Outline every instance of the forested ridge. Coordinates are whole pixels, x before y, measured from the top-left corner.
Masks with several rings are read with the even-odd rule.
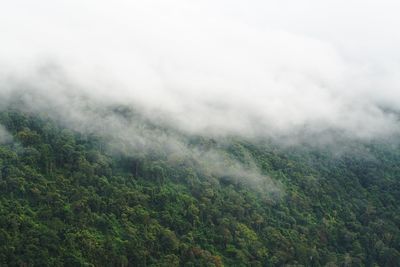
[[[189,164],[171,164],[168,154],[155,157],[110,153],[102,137],[73,131],[46,117],[8,109],[0,112],[0,122],[11,134],[14,140],[0,144],[0,266],[400,266],[400,146],[391,142],[355,143],[342,152],[336,153],[329,148],[311,147],[284,148],[267,142],[260,144],[242,140],[234,140],[222,150],[244,164],[249,156],[262,172],[280,185],[281,192],[275,193],[252,186],[242,181],[211,175],[198,171]],[[213,139],[197,137],[191,142],[197,145],[211,147],[219,145]]]

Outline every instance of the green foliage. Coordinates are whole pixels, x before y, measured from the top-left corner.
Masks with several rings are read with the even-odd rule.
[[[302,149],[284,150],[274,146],[235,141],[224,150],[245,165],[252,160],[267,174],[283,185],[284,194],[280,199],[241,183],[209,176],[184,163],[172,164],[173,156],[164,158],[111,155],[105,151],[101,138],[72,132],[48,120],[14,111],[2,111],[0,115],[0,122],[13,134],[15,143],[0,146],[0,266],[283,266],[397,266],[400,261],[400,163],[400,151],[397,146],[382,144],[354,144],[358,151],[335,156],[327,149]],[[216,147],[217,142],[204,139],[192,140],[193,145]]]

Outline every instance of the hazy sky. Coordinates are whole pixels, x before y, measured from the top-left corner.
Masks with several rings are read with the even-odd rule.
[[[22,0],[0,1],[0,97],[6,98],[12,93],[21,89],[21,84],[31,84],[30,93],[37,93],[43,98],[42,105],[46,105],[46,101],[71,101],[64,95],[83,94],[104,103],[120,103],[137,106],[152,117],[165,116],[172,120],[175,126],[186,131],[199,133],[236,134],[264,136],[287,134],[304,128],[312,132],[334,129],[356,137],[367,138],[398,132],[399,124],[396,116],[383,110],[400,111],[400,15],[400,1],[338,0],[224,1],[146,1],[42,0],[34,1]]]

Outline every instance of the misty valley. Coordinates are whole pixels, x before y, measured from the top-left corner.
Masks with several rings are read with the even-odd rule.
[[[186,135],[147,122],[125,108],[114,108],[105,112],[129,124],[136,123],[135,129],[142,129],[152,144],[129,147],[117,141],[122,137],[73,129],[44,113],[35,113],[9,107],[0,111],[0,266],[397,266],[400,261],[400,179],[400,158],[399,139],[364,142],[344,139],[342,145],[313,146],[305,143],[301,145],[285,145],[270,141],[250,141],[243,138],[209,138],[196,135]],[[175,148],[165,148],[165,140],[176,143]]]

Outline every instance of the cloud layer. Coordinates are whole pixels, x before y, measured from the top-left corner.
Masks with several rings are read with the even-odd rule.
[[[323,4],[317,1],[283,1],[279,4],[251,1],[244,6],[241,1],[161,1],[75,1],[32,1],[17,0],[1,4],[0,13],[1,46],[0,51],[0,95],[3,101],[16,94],[25,97],[26,104],[35,108],[53,106],[74,107],[76,98],[83,98],[96,104],[133,106],[154,121],[161,120],[184,132],[213,135],[239,135],[249,137],[277,137],[306,132],[317,135],[332,130],[354,138],[374,138],[399,132],[398,114],[400,107],[399,71],[400,67],[399,36],[395,25],[400,25],[400,20],[395,13],[400,7],[395,1],[328,1]],[[67,113],[68,121],[81,116],[72,108]]]

